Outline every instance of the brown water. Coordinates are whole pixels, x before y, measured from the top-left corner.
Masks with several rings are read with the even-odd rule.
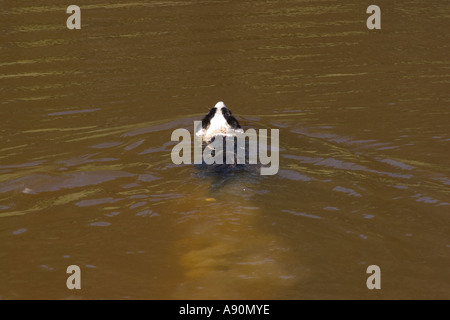
[[[214,298],[223,299],[450,298],[450,210],[449,23],[449,1],[376,1],[382,11],[382,30],[370,31],[366,28],[367,4],[360,1],[121,1],[76,0],[82,11],[82,30],[66,29],[66,3],[52,1],[4,0],[0,2],[0,105],[0,299],[42,298],[47,299],[181,299]],[[272,177],[246,172],[214,176],[189,165],[175,166],[171,161],[171,132],[177,128],[190,128],[218,101],[223,99],[245,127],[280,129],[280,172]],[[71,291],[66,288],[66,268],[73,264],[81,267],[82,290]],[[381,268],[381,290],[368,291],[366,268],[373,263]]]

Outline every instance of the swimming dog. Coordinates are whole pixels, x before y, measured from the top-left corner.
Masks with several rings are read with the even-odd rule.
[[[244,131],[238,121],[224,103],[220,101],[212,108],[209,111],[203,118],[200,125],[196,128],[196,136],[201,137],[203,150],[208,149],[206,154],[210,154],[211,158],[214,162],[212,167],[214,171],[225,169],[229,169],[237,167],[241,167],[247,163],[248,154],[247,141],[241,145],[237,145],[237,135],[243,135]],[[232,138],[232,143],[229,147],[227,141]],[[211,161],[203,161],[203,165]],[[238,155],[242,156],[239,162]]]

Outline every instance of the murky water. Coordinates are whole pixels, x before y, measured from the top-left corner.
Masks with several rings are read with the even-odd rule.
[[[450,298],[450,245],[449,226],[450,192],[449,145],[449,1],[377,1],[382,11],[382,30],[370,31],[366,28],[367,4],[360,1],[144,1],[109,3],[105,1],[77,1],[82,13],[82,30],[66,29],[66,4],[53,1],[0,1],[0,140],[0,299],[48,298],[179,299],[217,298],[221,299]],[[223,99],[245,127],[280,129],[280,172],[274,176],[261,176],[245,170],[224,175],[208,174],[189,165],[175,166],[170,159],[171,133],[176,128],[190,129],[218,101]],[[82,270],[82,289],[71,291],[66,288],[66,267],[77,264]],[[368,291],[366,268],[372,264],[380,266],[382,290]]]

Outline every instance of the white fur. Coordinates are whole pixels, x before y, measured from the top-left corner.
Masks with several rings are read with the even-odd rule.
[[[219,111],[220,110],[224,107],[225,107],[227,106],[223,103],[225,102],[220,101],[217,103],[216,104],[214,108],[215,108]]]

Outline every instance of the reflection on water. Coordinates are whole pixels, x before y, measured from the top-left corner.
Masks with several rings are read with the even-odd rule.
[[[65,28],[66,8],[45,0],[2,3],[0,12],[3,40],[0,44],[0,139],[0,299],[46,298],[251,299],[354,298],[449,298],[449,240],[448,220],[450,181],[448,147],[448,36],[442,33],[450,5],[437,1],[409,1],[407,6],[380,1],[383,14],[382,31],[368,31],[365,26],[365,6],[356,1],[343,3],[306,1],[154,2],[137,1],[108,4],[96,0],[76,3],[82,8],[82,30],[70,31]],[[171,161],[171,132],[178,127],[193,130],[193,120],[199,120],[218,100],[225,100],[244,127],[280,129],[280,170],[276,176],[261,176],[253,170],[240,170],[219,174],[188,165],[176,166]],[[75,263],[82,269],[82,290],[75,292],[65,289],[67,267]],[[381,266],[382,290],[374,293],[366,288],[367,266],[374,264]]]

